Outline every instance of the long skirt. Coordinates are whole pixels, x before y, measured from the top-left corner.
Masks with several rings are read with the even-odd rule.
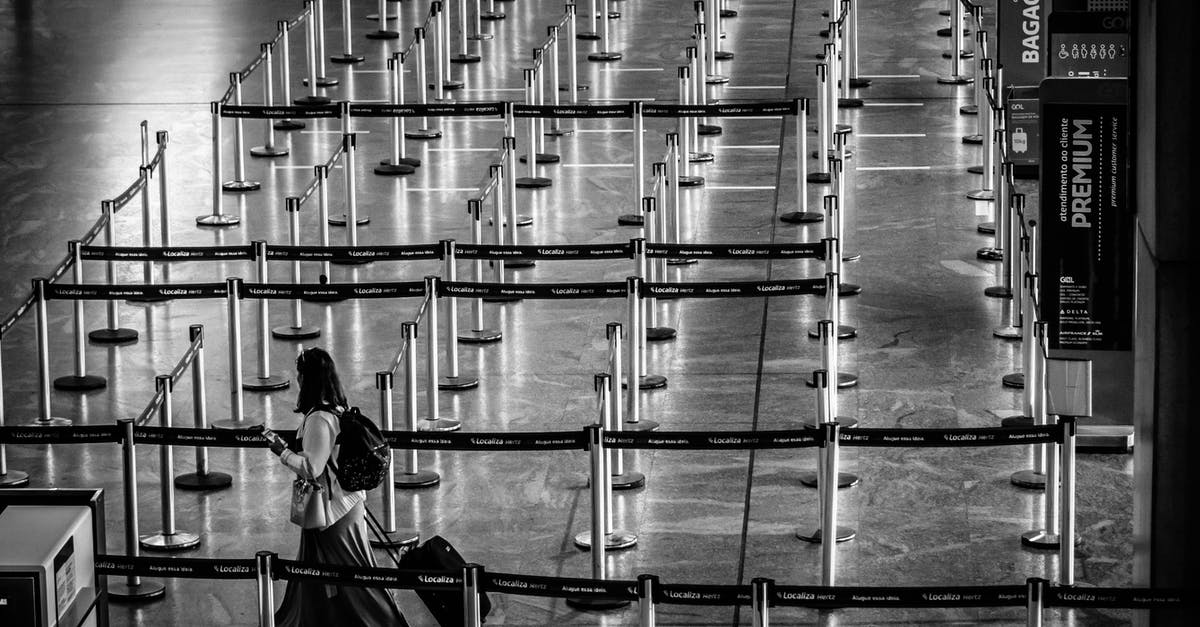
[[[275,622],[278,627],[322,626],[408,626],[388,590],[380,588],[329,585],[314,581],[290,580],[287,584],[281,605],[275,615]],[[323,530],[302,529],[297,561],[366,567],[373,567],[377,565],[368,543],[364,515],[364,504],[359,503],[337,522]]]

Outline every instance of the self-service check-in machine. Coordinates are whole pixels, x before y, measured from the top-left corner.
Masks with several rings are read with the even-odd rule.
[[[0,625],[18,627],[104,627],[108,625],[102,578],[95,573],[94,555],[105,552],[103,490],[60,490],[0,489]]]

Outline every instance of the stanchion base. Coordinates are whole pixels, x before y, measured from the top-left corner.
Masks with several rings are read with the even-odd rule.
[[[423,423],[433,423],[427,430],[432,431],[442,432],[457,431],[461,429],[461,424],[459,421],[450,419],[439,419],[431,421],[424,418]]]
[[[29,483],[29,478],[28,474],[21,471],[11,470],[0,475],[0,487],[7,488],[12,488],[23,487]]]
[[[829,173],[825,172],[814,172],[808,174],[806,178],[808,183],[819,184],[829,184],[831,181],[831,177]]]
[[[520,177],[515,180],[516,187],[523,188],[544,188],[552,185],[551,179],[543,177]]]
[[[630,548],[636,545],[637,541],[637,535],[631,532],[617,529],[610,533],[605,535],[605,550],[618,550]],[[591,532],[587,531],[579,533],[575,536],[574,541],[576,547],[585,550],[590,550],[592,545]]]
[[[704,177],[698,176],[678,176],[678,185],[681,187],[695,187],[702,186],[706,183]]]
[[[289,150],[286,148],[275,146],[264,146],[266,145],[253,147],[249,151],[250,155],[254,157],[269,158],[289,155]]]
[[[442,137],[442,131],[435,129],[415,129],[413,130],[406,130],[404,134],[406,138],[426,140],[437,139]]]
[[[222,489],[230,487],[232,483],[232,476],[226,473],[216,472],[209,472],[204,474],[196,473],[189,473],[178,476],[174,478],[174,486],[179,489],[194,491],[206,491]]]
[[[1021,545],[1027,548],[1045,550],[1056,550],[1060,548],[1060,535],[1043,530],[1032,530],[1026,532],[1021,535]]]
[[[644,474],[634,471],[628,471],[619,475],[612,475],[611,480],[611,485],[614,490],[626,490],[639,488],[645,486],[645,478]]]
[[[420,167],[422,163],[420,159],[409,157],[400,157],[395,163],[390,159],[381,160],[378,165],[406,165],[415,168]]]
[[[550,153],[536,153],[536,163],[540,164],[551,163],[556,163],[560,162],[561,158],[558,154]],[[518,158],[520,162],[527,163],[527,155],[520,155]]]
[[[200,544],[199,536],[188,532],[178,531],[172,534],[158,534],[141,537],[139,544],[144,550],[167,552],[185,550],[193,548]]]
[[[333,55],[329,57],[329,60],[334,63],[345,64],[349,64],[358,63],[364,61],[364,57],[362,55],[350,54],[344,54],[338,55]]]
[[[272,329],[271,333],[274,338],[297,340],[318,337],[322,334],[319,327],[313,326],[302,326],[298,327],[292,326],[280,326]]]
[[[459,342],[471,344],[476,344],[496,342],[501,340],[503,336],[500,330],[484,329],[482,330],[471,330],[460,333],[457,338]]]
[[[366,14],[365,19],[369,21],[379,21],[379,14],[377,13]],[[392,15],[388,15],[386,19],[390,21],[397,19],[397,15],[393,14]],[[396,1],[392,0],[390,1]]]
[[[640,377],[638,386],[640,390],[655,389],[664,388],[667,384],[667,379],[665,376],[653,374],[648,374]],[[623,389],[627,389],[628,385],[623,382],[622,387]]]
[[[967,168],[966,171],[973,174],[982,175],[984,170],[982,165],[972,165]]]
[[[612,51],[600,51],[602,52],[589,53],[586,58],[590,61],[606,62],[620,60],[623,56],[621,53]]]
[[[73,421],[69,419],[65,418],[51,416],[45,420],[40,418],[25,424],[24,426],[37,427],[68,427],[73,425]]]
[[[1001,421],[1001,426],[1007,428],[1025,428],[1034,426],[1034,421],[1032,417],[1028,416],[1015,415],[1004,418]]]
[[[167,302],[173,299],[168,297],[154,296],[138,296],[136,297],[132,297],[126,298],[125,303],[132,304],[150,305]]]
[[[520,258],[505,259],[505,269],[525,269],[535,267],[536,263],[534,259]]]
[[[452,91],[462,89],[466,84],[456,79],[450,79],[448,80],[444,80],[442,84],[443,89],[447,91]],[[434,89],[434,86],[430,84],[430,89]]]
[[[719,16],[723,18],[732,18],[738,16],[738,11],[730,9],[720,9]]]
[[[374,174],[383,175],[394,176],[411,174],[415,172],[415,167],[407,164],[380,164],[373,169]]]
[[[330,226],[344,226],[348,223],[348,218],[346,214],[341,214],[339,215],[330,216],[327,221]],[[370,223],[370,217],[365,215],[356,215],[356,219],[355,221],[357,225],[364,225]]]
[[[710,136],[721,135],[723,132],[723,128],[717,125],[703,124],[697,124],[697,135]]]
[[[857,332],[856,327],[845,325],[839,325],[837,331],[837,336],[839,340],[844,340],[856,338]],[[818,329],[814,327],[808,330],[808,336],[814,339],[818,339],[821,337]]]
[[[978,115],[978,105],[972,104],[967,104],[969,105],[964,105],[959,108],[960,115]]]
[[[667,263],[669,265],[688,265],[697,263],[699,261],[697,259],[689,258],[668,258]]]
[[[117,329],[101,329],[89,332],[88,336],[89,340],[96,343],[111,344],[123,344],[135,342],[138,338],[138,331],[126,328],[119,328]]]
[[[406,529],[392,532],[385,531],[382,538],[378,537],[374,537],[368,541],[372,547],[381,548],[392,548],[415,547],[419,542],[420,536],[418,531]]]
[[[106,387],[106,378],[94,375],[84,375],[80,376],[70,375],[57,378],[52,382],[55,389],[67,391],[86,391],[100,389]]]
[[[974,53],[969,50],[960,50],[960,59],[969,59],[974,57]],[[952,50],[943,50],[942,54],[942,58],[949,59],[953,58]]]
[[[849,78],[849,86],[852,88],[865,88],[871,86],[871,80],[867,79],[859,78]]]
[[[636,432],[653,431],[658,429],[660,425],[657,421],[643,419],[636,422],[627,422],[623,423],[623,430],[626,431]]]
[[[714,54],[714,59],[720,61],[731,60],[735,58],[735,53],[728,51],[716,51]]]
[[[1002,261],[1004,257],[1004,250],[990,247],[984,247],[977,250],[976,255],[977,259],[988,261]]]
[[[701,151],[697,152],[689,152],[688,159],[690,163],[708,163],[713,161],[715,157],[712,152]]]
[[[976,190],[973,190],[966,193],[966,197],[970,199],[982,201],[993,201],[995,198],[993,191],[989,189],[980,189]]]
[[[859,423],[857,419],[843,416],[837,416],[836,420],[839,424],[841,428],[846,429],[857,427]],[[812,429],[819,428],[818,424],[814,422],[805,421],[801,423],[804,428]],[[811,475],[814,479],[813,480],[815,483],[815,472],[810,473],[806,473],[805,476]]]
[[[210,214],[196,217],[195,221],[198,226],[215,227],[233,226],[240,223],[240,217],[234,215],[224,214]]]
[[[331,103],[331,99],[323,96],[312,96],[310,95],[293,99],[293,104],[300,106],[323,106]]]
[[[1011,474],[1010,481],[1013,485],[1024,488],[1031,489],[1044,490],[1046,482],[1044,473],[1039,473],[1033,470],[1024,470]]]
[[[618,225],[627,226],[644,226],[644,216],[637,214],[623,214],[618,217],[617,221]]]
[[[450,62],[461,64],[476,63],[481,61],[481,57],[479,55],[468,53],[461,53],[455,55],[450,58]]]
[[[485,12],[481,12],[479,15],[480,19],[485,20],[493,21],[498,20],[502,20],[506,18],[506,14],[501,12],[494,12],[489,11]]]
[[[845,472],[838,472],[838,489],[844,489],[856,486],[860,482],[860,478],[856,474]],[[818,487],[818,480],[816,471],[802,473],[799,478],[800,483],[807,487],[814,488]]]
[[[395,488],[411,489],[430,487],[440,484],[440,475],[436,472],[425,470],[419,470],[415,473],[402,473],[397,475],[394,481]]]
[[[977,224],[977,232],[982,234],[993,235],[995,234],[995,222],[985,222]]]
[[[574,129],[553,127],[544,132],[544,136],[560,137],[574,134]]]
[[[386,30],[377,30],[365,34],[365,38],[373,40],[383,40],[398,39],[400,34],[396,31]]]
[[[940,76],[936,79],[937,83],[942,84],[961,85],[973,83],[973,78],[960,75],[950,75],[948,76]]]
[[[479,380],[475,377],[461,375],[457,377],[440,377],[438,383],[438,389],[445,390],[458,391],[472,389],[479,386]]]
[[[569,598],[564,601],[567,605],[575,609],[585,611],[601,611],[617,609],[626,607],[630,605],[631,601],[613,598]]]
[[[838,375],[837,387],[840,389],[857,386],[859,382],[858,376],[852,373],[844,372],[839,372]],[[815,388],[815,382],[810,378],[805,381],[806,387]],[[842,328],[839,325],[839,334]]]
[[[1009,388],[1022,389],[1025,387],[1025,380],[1024,373],[1018,372],[1006,374],[1002,378],[1002,385]]]
[[[962,137],[962,144],[970,144],[977,145],[982,144],[983,139],[981,135],[967,135]],[[968,172],[970,169],[968,167]],[[979,169],[982,170],[982,167]]]
[[[860,108],[864,106],[864,103],[862,99],[852,98],[838,98],[838,109],[847,108]]]
[[[1014,327],[1010,325],[1002,325],[993,329],[992,333],[994,337],[1002,339],[1019,340],[1022,336],[1020,327]]]
[[[261,183],[256,181],[229,181],[222,184],[222,190],[230,192],[242,192],[255,191],[261,189]]]
[[[730,78],[726,75],[714,74],[710,74],[705,76],[705,84],[724,84],[729,82]]]
[[[1012,293],[1010,288],[1003,286],[992,286],[984,289],[984,295],[995,298],[1012,298]]]
[[[252,391],[269,391],[283,389],[289,387],[290,383],[289,379],[278,375],[271,375],[267,377],[262,377],[254,376],[243,378],[242,383],[242,389]]]
[[[839,283],[839,288],[838,293],[840,297],[854,296],[862,293],[862,288],[860,285],[849,283]],[[850,261],[852,260],[842,259],[845,261]],[[857,259],[860,256],[856,256]]]
[[[119,582],[111,580],[107,585],[107,596],[111,601],[120,602],[132,602],[147,601],[162,598],[165,594],[165,586],[158,581],[141,578],[136,586],[129,585],[126,579],[122,578]]]
[[[210,427],[216,429],[239,430],[248,428],[251,424],[243,420],[223,419],[210,422]]]
[[[646,327],[646,341],[664,341],[676,338],[677,333],[676,329],[669,327]]]
[[[780,220],[786,223],[793,224],[819,223],[824,222],[825,217],[823,213],[811,212],[790,212],[780,215]]]
[[[796,538],[807,542],[816,543],[821,543],[821,529],[818,528],[814,529],[798,529],[795,533]],[[836,526],[836,542],[845,542],[853,539],[856,535],[856,530],[848,527]]]
[[[338,85],[341,81],[336,78],[324,76],[318,76],[316,79],[316,83],[318,87],[329,87]],[[307,82],[305,78],[302,83],[307,86]]]

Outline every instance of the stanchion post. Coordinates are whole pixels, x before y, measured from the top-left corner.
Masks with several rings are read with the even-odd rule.
[[[189,341],[196,345],[196,351],[191,364],[194,427],[198,429],[208,429],[206,387],[205,383],[204,330],[201,324],[189,325]],[[232,482],[231,474],[210,471],[207,447],[197,446],[195,450],[196,472],[176,476],[173,482],[176,488],[188,490],[209,490],[222,489],[230,486]]]
[[[215,227],[236,225],[241,221],[239,216],[224,213],[222,177],[223,162],[222,151],[222,126],[221,109],[222,103],[213,101],[210,105],[212,136],[213,140],[212,149],[212,210],[211,214],[196,217],[195,220],[198,225]]]
[[[438,291],[439,277],[431,275],[424,278],[425,288],[425,298],[429,301],[425,313],[426,318],[427,378],[427,419],[431,424],[431,431],[451,431],[461,429],[460,421],[440,418],[439,410],[440,368],[439,362],[440,356],[439,340],[440,308],[438,302]]]
[[[125,544],[126,556],[135,558],[139,556],[139,527],[137,485],[136,449],[133,419],[118,419],[117,422],[122,434],[122,450],[123,468],[122,473]],[[143,601],[162,597],[165,593],[165,586],[160,582],[143,579],[139,576],[131,575],[122,582],[108,582],[108,597],[125,601]]]
[[[342,0],[342,19],[343,45],[344,53],[340,55],[333,55],[328,59],[334,63],[347,64],[362,62],[365,57],[354,53],[352,41],[353,40],[352,29],[351,4],[350,0]],[[381,29],[385,21],[381,20]],[[324,47],[322,44],[322,53]]]
[[[1040,468],[1044,474],[1044,521],[1042,527],[1024,533],[1021,537],[1022,545],[1035,549],[1057,550],[1062,539],[1059,535],[1060,513],[1060,443],[1045,443],[1037,446],[1041,451],[1039,455]],[[1034,426],[1047,426],[1046,389],[1046,372],[1045,361],[1041,354],[1043,350],[1042,343],[1046,335],[1046,321],[1035,321],[1034,326],[1033,348],[1036,365],[1034,376],[1026,375],[1026,386],[1034,386]]]
[[[466,0],[458,0],[457,5],[457,9],[459,14],[458,27],[460,37],[459,46],[459,53],[449,60],[453,63],[478,63],[481,59],[480,55],[470,53],[468,49],[468,41],[473,38],[469,36],[467,28],[467,19],[468,13]],[[476,0],[476,7],[478,10],[478,0]]]
[[[656,605],[654,600],[659,579],[656,575],[648,574],[642,574],[637,577],[638,584],[637,589],[639,608],[639,627],[656,627]]]
[[[376,31],[371,31],[365,34],[366,39],[377,40],[397,39],[400,34],[396,31],[390,30],[386,28],[386,24],[387,20],[392,18],[388,16],[387,7],[388,0],[378,0],[377,4],[378,10],[377,16],[379,27]]]
[[[989,103],[985,109],[980,111],[979,115],[984,116],[982,133],[983,149],[982,181],[980,189],[970,191],[965,195],[971,199],[976,200],[991,201],[995,199],[992,185],[994,174],[995,138],[995,113]],[[991,81],[991,77],[984,77],[985,90],[989,88]]]
[[[270,350],[269,299],[260,297],[257,301],[257,325],[258,329],[257,342],[257,375],[245,378],[242,383],[244,389],[254,391],[269,391],[287,388],[290,384],[289,378],[270,374]],[[255,257],[257,280],[261,285],[268,282],[267,242],[259,240],[252,243]]]
[[[439,380],[438,385],[440,389],[456,391],[471,389],[478,386],[479,380],[475,376],[462,375],[459,370],[459,361],[458,340],[459,336],[457,299],[453,296],[447,296],[446,319],[447,370],[446,375]],[[441,240],[442,252],[444,263],[444,281],[457,282],[457,266],[454,240]]]
[[[609,504],[606,495],[606,478],[609,473],[605,448],[603,443],[604,429],[599,423],[585,426],[585,439],[590,455],[591,528],[589,533],[580,534],[574,541],[580,546],[580,536],[590,536],[588,541],[591,554],[592,576],[595,580],[603,581],[608,579],[606,551],[609,545],[606,539],[604,524],[608,516],[606,509]],[[628,601],[621,599],[588,598],[584,599],[568,599],[566,604],[579,609],[611,609],[628,605]],[[596,387],[603,395],[608,383],[601,381],[607,374],[596,374]]]
[[[406,321],[401,324],[404,356],[405,421],[404,430],[411,432],[417,431],[418,410],[417,395],[417,342],[419,321]],[[418,469],[418,450],[407,448],[404,452],[404,473],[393,479],[396,488],[421,488],[437,485],[440,481],[440,475],[432,471]]]
[[[397,528],[396,519],[396,507],[394,487],[396,480],[394,452],[389,446],[387,479],[382,490],[383,510],[383,529],[385,533],[370,540],[371,546],[388,548],[414,545],[419,539],[419,533],[406,530],[400,538],[395,536],[401,533]],[[376,371],[376,387],[379,392],[380,410],[380,427],[384,432],[393,431],[393,371]],[[406,343],[405,348],[413,348]]]
[[[319,0],[305,0],[307,17],[305,19],[305,38],[307,78],[306,82],[309,88],[309,95],[295,99],[293,103],[303,106],[315,106],[329,104],[330,98],[318,94],[318,86],[331,84],[323,81],[324,67],[323,18],[323,2]],[[337,84],[335,79],[332,84]]]
[[[427,34],[425,27],[416,27],[414,31],[414,43],[417,66],[418,103],[423,105],[428,103],[428,87],[432,86],[438,89],[438,85],[429,85],[427,75],[427,62],[426,58],[427,50],[426,38]],[[405,136],[412,139],[422,139],[426,140],[439,138],[442,134],[440,130],[431,128],[429,124],[429,117],[424,115],[421,119],[421,128],[406,132]],[[438,99],[442,98],[439,90]]]
[[[470,331],[462,332],[458,335],[458,341],[470,343],[486,343],[502,340],[502,331],[487,328],[484,319],[483,298],[472,298],[472,325]],[[472,239],[474,244],[479,245],[483,243],[482,234],[482,202],[479,198],[468,199],[468,211],[472,219]],[[477,258],[472,261],[472,280],[476,282],[483,282],[483,259]],[[491,176],[497,176],[500,166],[492,165],[490,169]],[[497,186],[492,193],[497,194],[502,193]]]
[[[242,279],[237,277],[226,278],[229,364],[229,380],[231,399],[230,407],[231,417],[227,420],[214,421],[213,428],[243,429],[243,418],[244,410],[242,386],[243,372],[242,350],[241,295]]]
[[[839,456],[838,448],[839,426],[837,420],[822,424],[826,442],[824,477],[829,478],[838,478]],[[836,533],[824,533],[821,540],[822,550],[822,571],[821,582],[823,586],[834,586],[836,582]],[[837,530],[837,481],[826,481],[821,484],[821,496],[823,503],[822,530]],[[827,387],[833,389],[833,385]]]
[[[1027,610],[1026,626],[1030,627],[1043,627],[1044,596],[1048,581],[1041,578],[1028,578],[1026,582]]]
[[[832,130],[830,126],[830,111],[831,105],[829,101],[827,85],[829,81],[827,64],[821,63],[816,65],[816,69],[820,101],[818,109],[818,145],[815,151],[815,156],[821,169],[808,174],[807,179],[808,183],[827,184],[831,182],[831,176],[827,167],[827,159],[831,144]],[[810,157],[806,152],[804,158]]]
[[[256,577],[257,599],[259,619],[259,627],[275,627],[274,616],[275,608],[273,588],[271,575],[272,569],[272,564],[275,554],[268,551],[257,551],[256,556]]]
[[[131,343],[137,340],[139,335],[136,330],[120,327],[119,312],[119,303],[117,299],[108,299],[106,303],[107,321],[107,327],[91,331],[87,336],[94,342],[108,344],[124,344]],[[111,247],[115,245],[115,208],[111,200],[102,200],[101,205],[105,245]],[[115,260],[110,259],[105,262],[105,275],[107,284],[112,285],[116,284],[116,273]]]
[[[578,40],[583,38],[577,32],[576,16],[577,6],[574,2],[570,2],[565,5],[567,15],[568,39],[570,43],[568,47],[568,89],[571,104],[577,104],[578,100],[577,92],[586,87],[578,83]]]
[[[235,118],[234,153],[234,159],[235,179],[222,183],[222,190],[232,192],[245,192],[257,190],[261,188],[260,182],[247,180],[243,155],[245,151],[244,127],[243,118]],[[234,104],[239,107],[243,104],[242,91],[243,76],[238,72],[234,72],[229,75],[230,81],[234,89]]]
[[[74,374],[56,378],[53,382],[54,389],[73,391],[85,391],[105,388],[107,383],[105,377],[86,374],[86,340],[84,303],[82,299],[72,299],[74,341],[73,352]],[[81,254],[82,241],[72,240],[67,243],[71,260],[72,280],[76,285],[84,284],[83,262]]]
[[[160,533],[139,539],[141,547],[148,550],[163,551],[175,551],[189,549],[199,545],[200,540],[198,535],[178,530],[175,523],[175,504],[173,479],[173,446],[163,442],[159,447],[160,475],[160,500],[162,528]],[[161,428],[170,429],[173,425],[173,383],[171,375],[158,375],[155,380],[157,392],[161,393],[162,400],[158,410]]]
[[[770,607],[774,580],[765,578],[754,578],[751,583],[752,623],[753,627],[770,627]]]
[[[961,85],[971,82],[973,78],[962,75],[961,70],[963,22],[962,4],[961,0],[952,0],[951,31],[952,45],[950,63],[950,71],[948,75],[938,77],[937,82],[943,84]]]
[[[38,418],[28,426],[46,426],[50,427],[69,426],[73,424],[69,419],[51,416],[51,384],[49,372],[49,333],[45,292],[48,281],[43,278],[34,278],[33,283],[34,300],[36,321],[36,337],[38,356]]]
[[[299,297],[292,300],[292,321],[290,325],[271,328],[271,336],[276,338],[296,340],[317,337],[321,334],[320,328],[312,325],[307,326],[303,324],[302,301]],[[298,197],[285,197],[285,211],[288,217],[289,243],[292,247],[300,246],[300,232],[299,216],[302,200]],[[293,284],[301,284],[301,271],[299,259],[292,259],[291,264],[291,278]]]
[[[266,106],[275,106],[274,89],[273,58],[274,43],[268,42],[261,44],[261,51],[264,58],[263,87]],[[288,155],[289,149],[275,145],[274,125],[272,119],[266,118],[264,122],[264,145],[251,148],[250,155],[258,157],[275,157]]]
[[[373,170],[375,174],[384,175],[404,175],[413,173],[416,167],[420,165],[420,160],[406,157],[404,141],[406,135],[405,122],[405,117],[397,114],[391,118],[390,125],[391,140],[390,151],[390,159],[382,160]],[[387,59],[387,68],[389,75],[391,104],[398,106],[404,104],[405,96],[404,91],[403,68],[405,57],[404,52],[397,52]]]
[[[141,163],[139,167],[139,179],[145,180],[139,193],[141,204],[142,216],[142,246],[148,248],[152,246],[152,215],[149,197],[149,183],[152,172],[149,166],[149,149],[148,126],[147,120],[142,120],[139,126],[141,141]],[[143,283],[148,284],[153,283],[153,264],[148,260],[143,262]]]
[[[1059,586],[1075,586],[1075,480],[1077,423],[1075,416],[1059,416],[1059,422],[1063,431],[1061,482],[1061,510],[1059,554]]]
[[[468,563],[463,566],[462,576],[463,580],[463,587],[464,627],[480,627],[483,618],[481,614],[481,596],[482,592],[481,581],[484,567],[473,563]]]
[[[279,20],[276,25],[280,35],[281,50],[280,61],[280,71],[282,91],[282,102],[286,104],[293,103],[291,88],[291,70],[290,37],[291,23],[286,20]],[[303,129],[306,124],[287,118],[275,120],[274,129],[284,131]],[[311,18],[311,14],[301,18],[307,21]]]

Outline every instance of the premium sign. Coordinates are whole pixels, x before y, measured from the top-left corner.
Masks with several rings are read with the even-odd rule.
[[[1046,76],[1046,23],[1050,0],[998,0],[997,27],[997,59],[1004,72],[1005,85],[1036,86]]]
[[[1125,80],[1119,79],[1050,79],[1041,84],[1042,153],[1039,291],[1041,316],[1048,324],[1048,347],[1052,350],[1127,350],[1131,348],[1133,301],[1133,212],[1128,203],[1129,143]]]

